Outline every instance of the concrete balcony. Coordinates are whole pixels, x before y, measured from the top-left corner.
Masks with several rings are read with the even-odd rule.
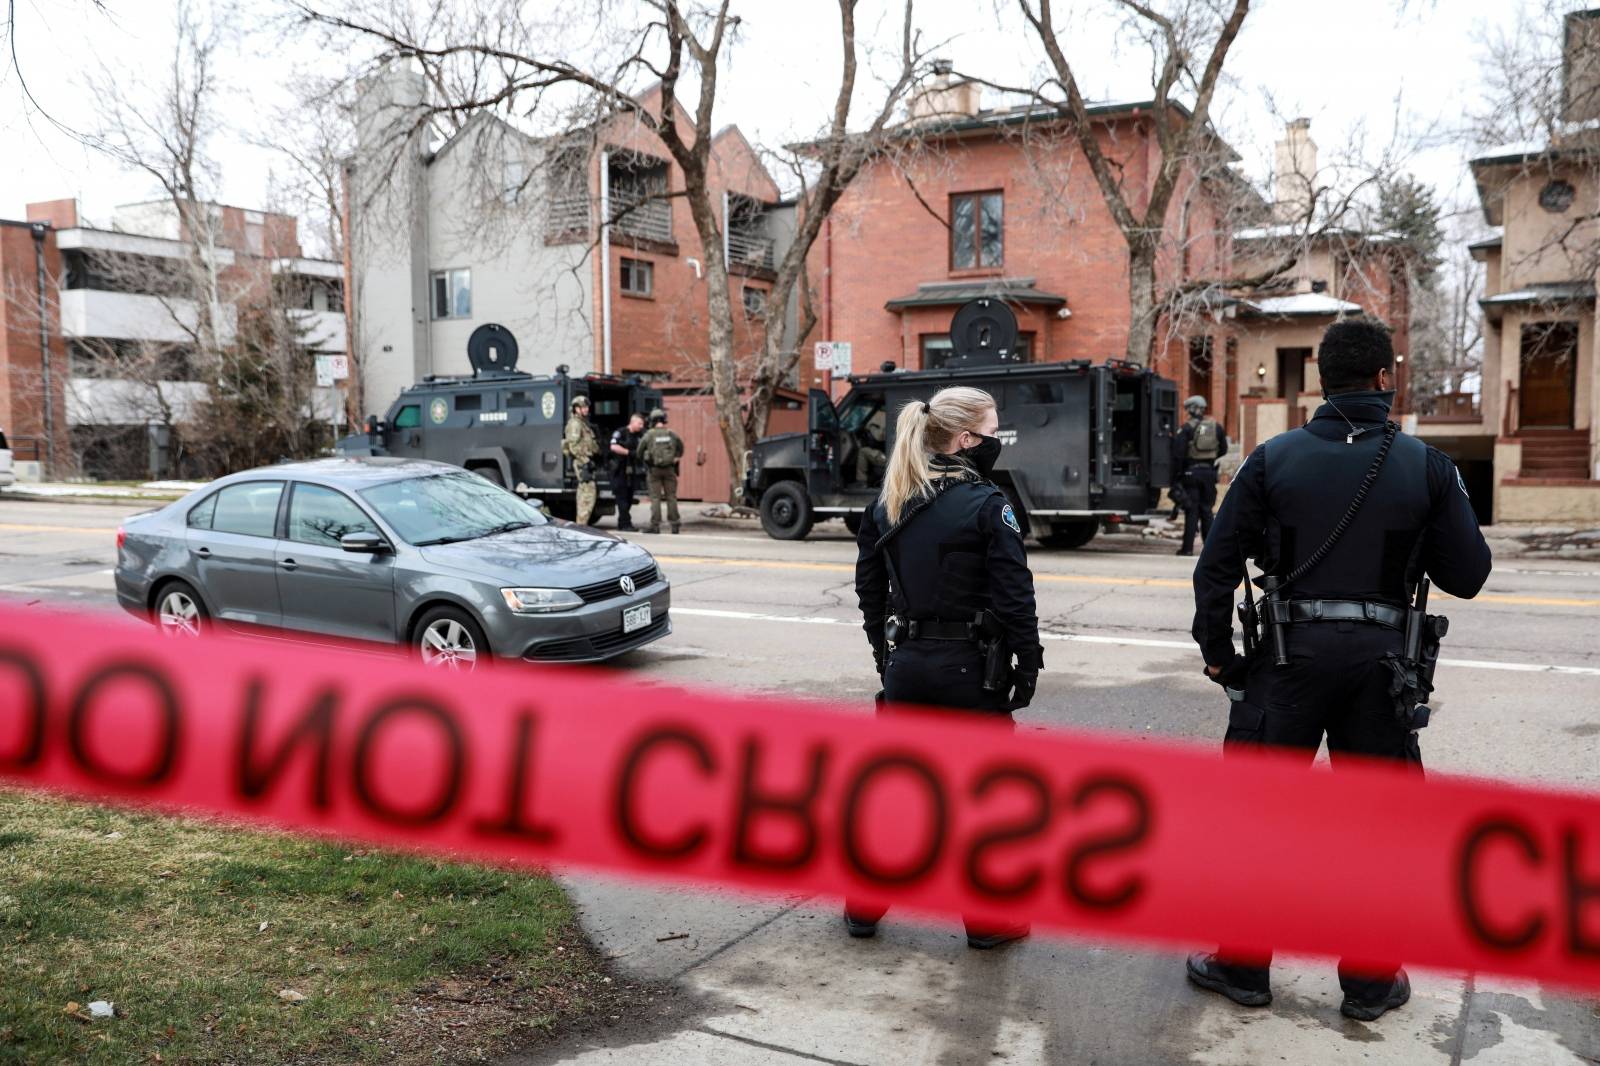
[[[195,301],[92,289],[67,289],[60,292],[60,314],[62,334],[70,338],[97,338],[147,341],[180,344],[192,343],[198,316]],[[224,305],[218,327],[219,339],[225,343],[232,340],[236,324],[236,314],[233,308]],[[340,338],[342,346],[343,333],[341,324]]]
[[[90,426],[156,425],[189,421],[206,398],[206,386],[200,382],[184,381],[139,382],[130,380],[74,377],[67,382],[66,412],[69,425]]]
[[[307,350],[318,353],[343,354],[346,350],[347,337],[345,316],[341,312],[305,310],[289,310],[290,318],[304,331],[301,342]]]

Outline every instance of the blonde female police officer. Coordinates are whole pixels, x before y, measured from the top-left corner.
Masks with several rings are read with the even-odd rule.
[[[1030,702],[1043,664],[1031,571],[1027,564],[1021,527],[1004,493],[988,478],[1001,451],[995,402],[987,392],[967,386],[941,389],[927,402],[913,401],[899,411],[881,496],[864,516],[858,536],[856,584],[860,607],[888,702],[955,708],[1006,719]],[[986,612],[992,613],[1015,662],[1009,681],[997,691],[984,690],[984,657],[977,620]],[[847,900],[845,921],[853,937],[872,937],[884,908]],[[968,944],[974,948],[990,948],[1027,935],[1027,926],[981,930],[968,923]]]

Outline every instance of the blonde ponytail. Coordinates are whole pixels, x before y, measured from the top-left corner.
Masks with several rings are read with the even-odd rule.
[[[950,387],[939,391],[928,401],[912,401],[901,408],[896,420],[894,445],[887,464],[881,497],[891,524],[898,522],[906,506],[913,498],[928,493],[933,485],[927,468],[931,457],[946,450],[962,431],[976,432],[988,410],[995,406],[992,396],[983,390],[970,387]]]

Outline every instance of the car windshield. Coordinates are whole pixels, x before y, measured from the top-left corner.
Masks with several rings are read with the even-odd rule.
[[[473,474],[443,474],[395,481],[363,490],[361,494],[386,522],[404,540],[418,547],[474,539],[529,526],[546,524],[542,513],[519,497]]]

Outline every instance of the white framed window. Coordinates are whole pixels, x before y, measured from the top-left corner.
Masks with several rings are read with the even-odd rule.
[[[432,307],[432,319],[465,319],[471,317],[471,278],[469,269],[451,269],[432,272],[431,277]]]
[[[620,291],[625,294],[649,298],[653,292],[653,264],[649,261],[622,257],[620,261]]]

